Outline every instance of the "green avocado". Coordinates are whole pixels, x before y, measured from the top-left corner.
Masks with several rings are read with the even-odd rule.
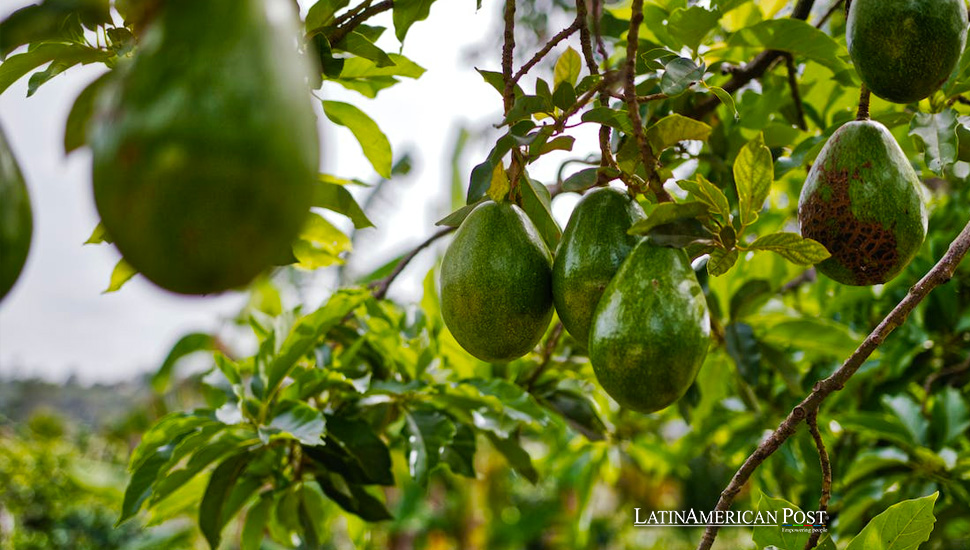
[[[810,171],[800,195],[798,214],[802,235],[820,242],[832,255],[816,266],[818,271],[843,284],[861,286],[885,283],[900,273],[918,252],[927,231],[927,215],[920,191],[920,182],[913,168],[890,132],[880,122],[868,121],[851,121],[839,128],[826,142]]]
[[[504,362],[520,357],[534,348],[548,327],[553,311],[551,272],[552,259],[536,228],[519,207],[508,203],[486,202],[475,208],[462,223],[443,257],[440,275],[442,316],[447,326],[460,345],[472,355],[485,361]]]
[[[627,192],[607,187],[591,191],[576,206],[563,233],[553,266],[553,294],[556,310],[566,330],[584,345],[589,342],[589,330],[594,310],[608,284],[624,260],[641,238],[626,234],[632,225],[645,217],[643,209]]]
[[[848,50],[860,77],[872,93],[886,100],[898,103],[911,103],[927,97],[940,88],[949,77],[959,60],[965,46],[967,34],[968,14],[964,0],[852,0],[849,10],[846,32]]]
[[[635,247],[607,287],[595,310],[590,331],[589,357],[597,378],[603,389],[623,407],[645,413],[661,410],[682,397],[694,380],[707,354],[710,336],[710,323],[707,302],[684,250],[657,246],[645,239]]]
[[[106,230],[128,263],[157,285],[180,294],[207,294],[243,286],[279,259],[288,257],[290,242],[298,235],[309,210],[319,162],[319,141],[307,81],[310,65],[297,51],[296,15],[291,0],[168,0],[141,40],[136,56],[102,94],[92,131],[94,199]]]
[[[0,128],[0,301],[4,298],[17,280],[27,259],[32,238],[33,224],[32,212],[27,187],[3,130]]]

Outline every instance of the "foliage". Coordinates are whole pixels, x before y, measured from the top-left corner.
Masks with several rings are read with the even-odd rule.
[[[970,216],[970,100],[970,52],[941,91],[916,105],[895,105],[873,99],[871,115],[889,128],[922,177],[931,213],[928,236],[914,261],[894,280],[879,287],[844,287],[805,269],[828,256],[823,247],[796,234],[795,205],[809,165],[833,131],[855,115],[858,79],[848,60],[841,9],[820,21],[829,6],[818,6],[810,23],[788,15],[784,2],[716,0],[705,5],[659,0],[646,3],[634,50],[627,47],[636,2],[604,5],[590,36],[580,18],[578,49],[559,46],[555,63],[532,63],[530,78],[511,82],[494,65],[478,70],[507,108],[489,153],[471,169],[464,203],[440,223],[455,227],[485,195],[510,198],[521,204],[551,248],[562,234],[549,206],[555,195],[618,181],[639,195],[648,217],[633,229],[663,244],[686,248],[694,262],[711,311],[714,340],[700,376],[678,405],[648,416],[622,410],[598,388],[582,344],[552,326],[536,351],[504,365],[479,362],[462,351],[443,324],[432,269],[419,304],[398,304],[354,285],[338,290],[321,306],[281,307],[282,276],[252,286],[253,301],[239,316],[260,342],[256,354],[238,354],[198,337],[198,347],[178,344],[157,378],[168,381],[183,354],[201,349],[212,357],[201,407],[164,416],[147,431],[131,455],[122,521],[147,510],[153,523],[191,515],[213,548],[229,537],[225,525],[242,521],[242,548],[302,545],[309,548],[680,548],[694,545],[697,531],[632,529],[633,508],[709,510],[745,456],[821,378],[827,377],[945,250]],[[901,514],[920,519],[898,548],[956,549],[968,544],[970,497],[970,376],[970,267],[963,263],[950,283],[938,288],[820,412],[821,437],[830,451],[835,476],[825,548],[869,548],[870,533],[893,526]],[[100,62],[111,68],[136,52],[148,1],[46,0],[0,22],[0,50],[10,55],[0,67],[0,91],[33,70],[30,92],[73,64]],[[305,52],[321,60],[320,87],[339,85],[369,98],[425,71],[413,61],[374,45],[386,29],[361,23],[361,10],[341,0],[319,0],[307,12]],[[801,430],[757,470],[735,507],[753,509],[781,498],[804,510],[816,509],[822,478],[812,437]],[[379,175],[394,177],[390,140],[358,105],[325,102],[327,120],[348,128]],[[319,215],[293,247],[297,269],[315,269],[345,261],[352,241]],[[344,192],[353,179],[324,174],[316,206],[349,217],[359,227],[382,221]],[[389,11],[398,41],[420,31],[432,2],[400,0],[365,5]],[[67,121],[66,150],[80,146],[96,90],[81,93]],[[575,124],[601,129],[603,151],[573,151]],[[527,172],[565,151],[570,155],[548,188]],[[369,277],[389,284],[404,265],[406,255]],[[753,543],[792,550],[799,544],[754,532]],[[752,542],[738,530],[721,535],[726,547],[748,547]],[[531,1],[523,14],[536,30],[549,23]],[[755,75],[753,59],[765,50],[782,56]],[[552,13],[572,18],[574,6],[553,2]],[[635,72],[635,81],[618,82],[624,66]]]

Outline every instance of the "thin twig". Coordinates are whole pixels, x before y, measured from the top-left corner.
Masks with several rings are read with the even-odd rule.
[[[643,124],[640,114],[635,85],[635,69],[638,47],[638,40],[639,28],[643,20],[643,0],[633,0],[630,24],[627,39],[627,45],[624,88],[625,99],[635,138],[647,176],[649,188],[654,194],[659,202],[672,202],[672,198],[665,190],[656,170],[657,160],[643,130]]]
[[[552,355],[558,343],[563,332],[563,326],[561,322],[557,322],[546,342],[544,347],[542,360],[539,365],[527,381],[525,385],[526,389],[531,390],[535,383],[550,363]]]
[[[728,93],[732,94],[750,81],[759,78],[764,75],[777,59],[786,53],[780,50],[772,50],[768,49],[761,52],[742,68],[735,69],[730,80],[720,87]],[[696,105],[696,107],[688,113],[689,118],[702,119],[720,104],[720,99],[713,95]],[[795,19],[806,20],[811,11],[815,0],[799,0],[789,18]]]
[[[818,428],[817,419],[817,409],[809,413],[806,417],[806,423],[814,441],[819,455],[820,465],[822,476],[822,482],[821,493],[818,510],[827,514],[827,506],[831,496],[832,476],[831,465],[827,451]],[[821,531],[813,529],[808,540],[803,550],[810,550],[816,546],[821,535]]]
[[[835,12],[839,11],[843,4],[845,0],[837,0],[827,11],[819,20],[815,25],[816,28],[821,28]]]
[[[588,13],[586,4],[586,0],[577,0],[575,1],[577,15],[576,20],[579,24],[580,38],[581,48],[589,73],[593,75],[599,74],[599,68],[592,51],[591,36],[590,30],[588,24]]]
[[[395,266],[391,273],[385,277],[377,281],[373,282],[370,286],[373,290],[373,295],[375,299],[379,300],[383,299],[386,295],[390,286],[398,276],[418,254],[439,239],[455,231],[456,227],[445,227],[432,235],[404,256]]]
[[[668,99],[669,95],[661,92],[647,95],[638,95],[636,98],[638,103],[645,103],[659,100]],[[620,99],[624,99],[626,98],[625,94],[621,94],[609,90],[604,92],[615,98]],[[692,82],[689,86],[693,86]]]
[[[579,16],[571,24],[558,33],[551,39],[527,62],[520,68],[512,78],[513,83],[516,83],[557,45],[578,30],[580,27]]]
[[[601,23],[603,4],[603,0],[592,0],[593,16],[593,32],[596,42],[598,52],[605,62],[609,57],[601,31]]]
[[[956,103],[959,103],[963,105],[970,105],[970,99],[967,98],[961,95],[958,95],[951,98],[947,101],[947,106],[951,106]]]
[[[960,262],[970,249],[970,223],[968,223],[952,243],[946,253],[923,278],[912,287],[907,294],[876,327],[842,365],[829,377],[816,383],[812,392],[796,406],[792,410],[780,425],[762,442],[737,471],[729,484],[722,492],[715,508],[716,511],[726,511],[754,471],[786,441],[795,432],[798,425],[810,412],[817,411],[822,402],[831,394],[842,389],[863,363],[894,329],[903,324],[910,313],[936,287],[950,280]],[[708,526],[696,550],[710,550],[718,531],[718,526]]]
[[[507,115],[513,104],[514,90],[515,81],[513,78],[513,56],[515,44],[514,30],[515,16],[515,0],[506,0],[504,15],[504,38],[502,54],[502,63],[504,87],[503,94],[504,114]]]
[[[870,116],[869,112],[870,92],[865,84],[861,84],[860,95],[856,119],[858,121],[862,121],[869,120]]]
[[[335,29],[332,35],[327,37],[332,46],[338,43],[366,20],[375,15],[392,9],[394,5],[394,0],[384,0],[376,4],[369,7],[351,18],[343,25]]]
[[[370,6],[373,2],[373,0],[365,0],[346,12],[335,18],[333,22],[333,26],[340,26],[353,17]]]
[[[807,130],[804,110],[797,82],[797,70],[794,63],[794,59],[791,54],[786,52],[784,56],[787,68],[788,81],[796,111],[798,127],[803,131]]]

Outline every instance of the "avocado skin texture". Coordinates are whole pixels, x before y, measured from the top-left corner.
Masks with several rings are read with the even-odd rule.
[[[939,89],[948,78],[958,62],[966,43],[968,14],[963,0],[853,0],[849,10],[846,31],[848,50],[862,80],[875,96],[897,103],[912,103],[927,97]]]
[[[32,211],[28,191],[23,177],[4,132],[0,128],[0,301],[6,296],[18,279],[28,255],[32,238],[33,226]]]
[[[92,131],[94,199],[106,230],[127,262],[157,285],[177,293],[201,295],[243,286],[273,263],[290,257],[289,244],[298,235],[309,210],[319,162],[319,142],[306,77],[310,74],[308,62],[296,52],[296,17],[289,0],[169,0],[144,36],[137,55],[101,97]]]
[[[536,346],[549,324],[553,311],[551,271],[552,258],[534,225],[519,207],[509,203],[486,202],[475,208],[462,223],[442,259],[440,279],[442,316],[447,326],[460,345],[473,356],[485,361],[506,362],[526,354]]]
[[[839,128],[825,144],[810,171],[800,196],[798,213],[802,236],[819,241],[833,256],[815,266],[818,271],[843,284],[861,286],[885,283],[899,274],[918,252],[927,231],[927,213],[919,190],[920,182],[908,159],[886,127],[876,121],[851,121]]]
[[[645,413],[655,412],[669,406],[685,393],[694,380],[707,354],[710,336],[710,322],[707,302],[684,250],[656,246],[646,239],[634,248],[606,289],[595,310],[590,334],[589,357],[598,380],[604,390],[623,407]]]
[[[626,233],[633,224],[645,217],[643,209],[627,192],[607,187],[591,191],[577,204],[564,231],[553,265],[553,294],[556,310],[566,330],[585,346],[589,340],[589,330],[594,310],[608,284],[630,252],[641,239]]]

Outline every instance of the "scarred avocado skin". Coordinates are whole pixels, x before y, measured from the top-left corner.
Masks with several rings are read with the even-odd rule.
[[[32,238],[33,226],[32,210],[26,185],[21,172],[2,128],[0,128],[0,301],[4,298],[16,282],[27,259]]]
[[[589,330],[594,310],[609,282],[640,238],[626,234],[631,226],[645,216],[641,207],[627,192],[607,187],[589,192],[576,206],[563,233],[553,266],[553,294],[556,310],[566,330],[585,346],[589,340]]]
[[[442,315],[447,326],[460,345],[471,354],[484,361],[506,362],[526,354],[539,342],[549,324],[553,312],[551,271],[552,258],[533,224],[519,207],[508,203],[486,202],[475,208],[462,223],[442,260],[440,278]]]
[[[911,103],[927,97],[940,88],[948,78],[958,62],[966,43],[968,14],[964,0],[853,0],[850,5],[846,30],[847,46],[854,64],[862,80],[875,96],[897,103]]]
[[[815,266],[818,271],[843,284],[862,286],[885,283],[899,274],[917,253],[925,237],[927,226],[927,213],[919,190],[920,182],[908,159],[886,127],[876,121],[852,121],[839,128],[825,144],[810,171],[800,196],[798,215],[802,235],[822,243],[833,256]]]
[[[599,383],[622,407],[645,413],[661,410],[682,397],[694,380],[707,354],[710,336],[710,322],[707,302],[684,250],[656,246],[646,239],[634,248],[607,287],[595,310],[590,334],[589,357]]]
[[[319,143],[306,77],[310,74],[309,62],[297,52],[296,15],[289,0],[168,0],[141,40],[135,57],[101,95],[92,131],[94,197],[104,227],[128,263],[159,286],[178,293],[203,295],[243,286],[276,261],[289,257],[289,246],[306,220],[318,171]]]

